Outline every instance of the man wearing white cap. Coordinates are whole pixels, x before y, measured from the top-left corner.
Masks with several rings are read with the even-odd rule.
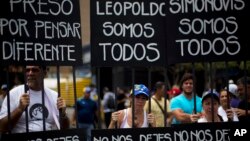
[[[91,130],[94,129],[95,118],[97,115],[97,103],[93,100],[91,98],[91,88],[89,87],[85,87],[83,91],[83,97],[77,100],[75,109],[78,112],[74,111],[74,112],[72,116],[72,121],[71,121],[73,126],[77,125],[76,124],[76,122],[78,122],[79,128],[84,128],[87,134],[87,141],[90,141],[91,139]],[[78,121],[75,120],[78,119]]]
[[[231,99],[230,102],[230,106],[234,108],[237,108],[240,102],[240,100],[238,94],[238,87],[234,82],[234,81],[230,79],[229,82],[228,87],[229,87],[228,91],[230,95]],[[227,86],[226,85],[225,90],[227,90]]]

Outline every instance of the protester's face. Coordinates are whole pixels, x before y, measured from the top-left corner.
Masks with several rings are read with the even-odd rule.
[[[134,100],[136,107],[141,108],[143,108],[147,100],[147,97],[145,95],[141,94],[135,96],[135,102]]]
[[[184,81],[182,85],[182,90],[183,88],[184,93],[189,94],[191,94],[193,91],[193,80],[191,79],[187,79],[189,80]]]
[[[2,89],[1,92],[1,94],[5,96],[7,93],[7,89]]]
[[[41,68],[38,66],[28,66],[27,65],[26,70],[27,83],[30,88],[36,90],[40,90],[43,82],[42,83],[44,76],[45,72],[43,72],[42,68]]]
[[[203,109],[207,116],[208,115],[213,115],[211,114],[217,115],[218,111],[219,103],[217,100],[213,99],[213,106],[214,110],[212,110],[212,99],[213,98],[209,97],[205,99],[202,104],[203,105]]]
[[[160,95],[163,96],[164,96],[165,90],[165,85],[164,85],[158,90],[160,91]]]
[[[224,90],[220,92],[220,98],[219,96],[220,100],[220,104],[223,105],[227,106],[228,100],[228,93],[225,89],[225,92]],[[230,97],[229,96],[229,98],[230,98]]]
[[[92,92],[85,92],[84,94],[84,98],[89,99],[90,97],[90,93]]]
[[[240,97],[245,97],[245,85],[243,84],[239,84],[238,87],[238,93]],[[250,84],[247,84],[247,93],[249,99],[250,96]]]

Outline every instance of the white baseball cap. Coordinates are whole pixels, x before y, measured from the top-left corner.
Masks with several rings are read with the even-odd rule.
[[[238,88],[236,84],[229,84],[229,90],[228,91],[232,94],[236,96],[237,94],[237,92]],[[228,87],[224,88],[227,89],[227,88]]]
[[[2,91],[4,89],[7,89],[7,84],[3,84],[1,87]]]

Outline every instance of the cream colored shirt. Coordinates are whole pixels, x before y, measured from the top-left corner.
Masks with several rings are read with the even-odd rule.
[[[153,98],[153,97],[156,98],[153,96],[152,95],[151,102],[151,113],[153,113],[155,117],[156,121],[156,127],[164,127],[164,122],[165,122],[163,113],[162,112],[162,111],[156,102]],[[169,101],[170,100],[166,99],[166,112],[170,112],[170,106]],[[163,109],[164,111],[164,99],[166,98],[162,97],[161,100],[158,100],[159,103]],[[146,101],[146,103],[144,107],[144,108],[148,113],[149,109],[149,101]]]

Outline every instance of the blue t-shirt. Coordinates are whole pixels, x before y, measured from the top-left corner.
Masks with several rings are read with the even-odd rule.
[[[83,98],[79,99],[78,98],[76,105],[77,103],[77,109],[78,119],[79,123],[83,123],[92,124],[94,123],[95,113],[97,109],[97,103],[94,101],[90,99],[86,99]]]
[[[171,98],[170,107],[171,111],[178,109],[181,109],[184,113],[191,114],[193,113],[194,109],[194,97],[191,98],[193,99],[187,99],[185,95],[183,93],[177,96],[172,99]],[[196,109],[197,113],[200,113],[202,110],[202,101],[201,103],[202,99],[198,96],[196,96]],[[181,122],[176,120],[174,117],[172,124],[180,124]]]

